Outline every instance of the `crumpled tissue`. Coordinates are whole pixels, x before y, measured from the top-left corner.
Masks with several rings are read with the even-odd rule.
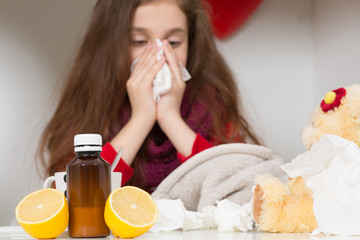
[[[171,85],[172,79],[170,68],[166,62],[164,65],[159,71],[156,75],[154,80],[153,81],[153,97],[156,102],[160,102],[160,97],[171,89]],[[184,81],[188,81],[191,77],[191,76],[185,67],[179,62],[182,77]],[[157,55],[157,61],[159,61],[164,54],[163,49],[161,48]],[[161,39],[156,38],[157,46],[161,47],[162,45]],[[132,63],[131,70],[132,70],[137,62],[138,62],[138,58]]]
[[[318,229],[314,230],[313,234],[323,233],[329,235],[329,234],[342,235],[360,235],[360,230],[359,226],[360,222],[360,148],[353,142],[334,135],[324,135],[319,142],[314,144],[309,152],[299,155],[291,162],[280,167],[291,177],[302,176],[307,185],[313,192],[313,207],[314,213],[319,225]]]
[[[154,199],[159,211],[159,218],[149,231],[152,232],[167,232],[179,229],[183,229],[184,231],[200,229],[213,229],[217,227],[218,231],[227,232],[240,231],[245,232],[253,229],[252,201],[241,206],[225,199],[225,200],[218,201],[216,206],[205,206],[201,212],[187,211],[180,199],[175,200],[165,199]]]

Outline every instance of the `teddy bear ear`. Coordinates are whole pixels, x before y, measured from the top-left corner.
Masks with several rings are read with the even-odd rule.
[[[326,94],[324,98],[321,102],[320,105],[322,109],[322,111],[326,113],[327,112],[330,110],[334,110],[336,108],[340,106],[342,98],[346,96],[346,89],[344,88],[338,88],[338,89],[331,91]]]

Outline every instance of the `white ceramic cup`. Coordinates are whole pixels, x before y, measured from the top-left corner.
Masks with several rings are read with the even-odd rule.
[[[61,191],[65,194],[65,198],[67,196],[66,189],[67,189],[66,178],[66,172],[56,172],[54,175],[49,177],[44,181],[43,188],[50,188],[54,181],[56,189],[60,190]]]
[[[49,177],[44,181],[43,188],[50,188],[54,181],[55,181],[55,188],[61,191],[65,194],[65,197],[67,197],[67,193],[66,191],[67,187],[66,180],[66,172],[56,172],[54,175]],[[111,172],[111,191],[116,190],[114,189],[119,188],[121,187],[122,173],[120,172]]]

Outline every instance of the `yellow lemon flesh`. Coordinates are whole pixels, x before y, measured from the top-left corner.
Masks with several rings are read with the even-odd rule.
[[[46,238],[54,238],[61,234],[67,227],[69,219],[69,215],[67,202],[63,193],[59,190],[47,188],[49,189],[42,189],[29,194],[25,198],[20,201],[15,210],[16,219],[24,230],[32,237],[41,239]]]
[[[336,97],[336,93],[332,91],[331,91],[327,93],[324,98],[324,102],[327,104],[330,104],[334,102]]]
[[[133,238],[142,235],[151,228],[156,221],[159,213],[156,205],[151,196],[146,192],[138,187],[126,186],[114,190],[109,196],[106,203],[104,215],[106,223],[114,236],[124,238]]]

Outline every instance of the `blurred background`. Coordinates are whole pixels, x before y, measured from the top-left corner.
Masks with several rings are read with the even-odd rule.
[[[301,132],[310,119],[311,112],[328,91],[359,82],[360,46],[360,0],[264,0],[241,28],[225,40],[217,40],[217,44],[235,75],[249,119],[258,135],[263,139],[264,143],[288,161],[305,151],[301,141]],[[0,175],[0,213],[0,226],[12,224],[14,219],[14,210],[18,202],[27,194],[42,187],[42,180],[38,175],[35,160],[35,153],[40,135],[53,112],[57,102],[60,88],[73,60],[88,22],[95,0],[80,1],[64,0],[0,0],[0,134],[1,160]]]

